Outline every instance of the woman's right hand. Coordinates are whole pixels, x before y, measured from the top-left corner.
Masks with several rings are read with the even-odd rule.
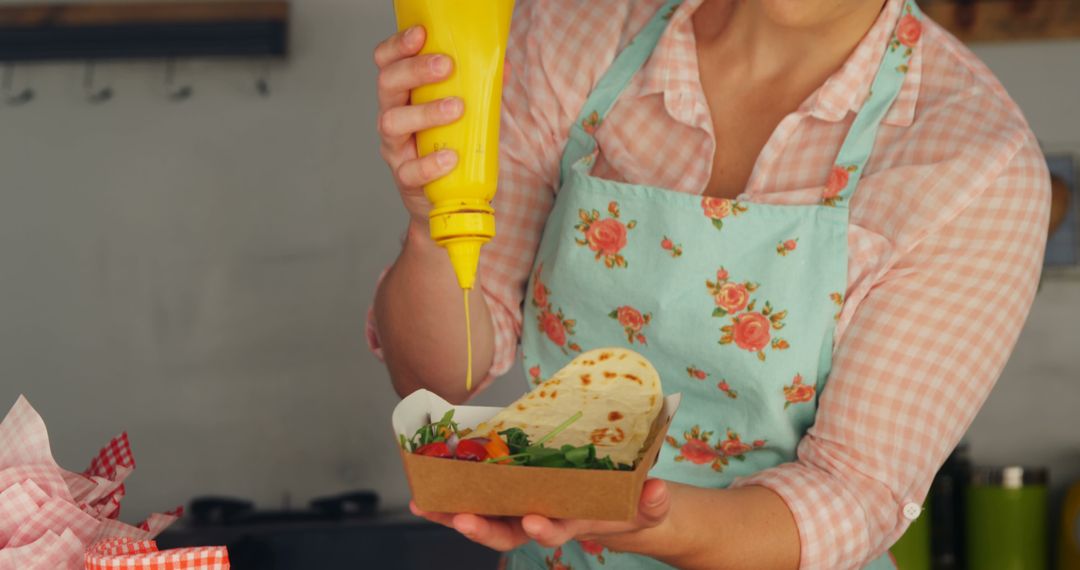
[[[416,132],[452,123],[460,118],[465,110],[461,98],[453,97],[419,105],[410,105],[410,91],[418,87],[443,81],[452,73],[454,63],[449,56],[441,54],[417,55],[426,42],[426,31],[418,26],[398,33],[381,43],[375,50],[375,62],[379,69],[377,86],[380,109],[378,127],[381,138],[381,154],[392,170],[398,190],[414,224],[426,228],[431,206],[422,192],[425,185],[444,176],[453,170],[459,159],[454,150],[443,150],[421,158],[417,155]]]

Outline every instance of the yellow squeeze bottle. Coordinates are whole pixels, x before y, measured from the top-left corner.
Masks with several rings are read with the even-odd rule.
[[[464,290],[468,353],[467,387],[471,390],[472,373],[468,291],[474,287],[481,247],[495,236],[494,211],[491,204],[496,192],[498,173],[498,150],[504,62],[515,0],[394,0],[399,31],[419,25],[425,27],[427,38],[422,54],[447,54],[454,60],[454,71],[451,77],[440,83],[415,89],[411,95],[412,104],[422,104],[453,96],[460,97],[464,103],[464,116],[455,123],[421,132],[417,136],[418,153],[422,157],[443,149],[454,149],[459,155],[458,165],[449,175],[425,187],[425,194],[433,206],[429,222],[432,239],[447,250],[460,286]]]

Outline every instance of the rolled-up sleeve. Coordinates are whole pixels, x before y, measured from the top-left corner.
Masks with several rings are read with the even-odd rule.
[[[1049,183],[1045,160],[1030,136],[996,166],[1000,174],[942,223],[911,242],[879,276],[853,312],[835,349],[833,371],[820,399],[817,421],[799,445],[797,461],[766,470],[736,484],[769,487],[786,501],[800,530],[803,569],[859,568],[887,551],[919,514],[934,474],[966,431],[1000,375],[1027,317],[1040,277],[1049,215]]]

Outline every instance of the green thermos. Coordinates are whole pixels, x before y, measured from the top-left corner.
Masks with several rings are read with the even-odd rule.
[[[973,471],[971,483],[967,490],[967,556],[969,568],[981,570],[1048,570],[1047,508],[1048,504],[1047,473],[1045,469],[1012,466],[999,468],[978,468]]]

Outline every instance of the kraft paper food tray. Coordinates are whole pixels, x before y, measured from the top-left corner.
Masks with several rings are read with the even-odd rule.
[[[420,456],[401,450],[402,458],[414,501],[422,509],[430,512],[465,513],[492,516],[519,516],[534,514],[555,518],[619,521],[628,521],[634,518],[643,485],[651,468],[656,461],[668,427],[680,403],[681,394],[667,397],[646,441],[646,450],[633,471],[614,471],[532,467],[490,464]],[[501,408],[491,407],[453,406],[432,392],[420,390],[403,399],[394,410],[392,420],[396,443],[400,433],[409,438],[421,427],[440,418],[451,408],[455,409],[454,419],[461,428],[471,428],[494,416]]]

